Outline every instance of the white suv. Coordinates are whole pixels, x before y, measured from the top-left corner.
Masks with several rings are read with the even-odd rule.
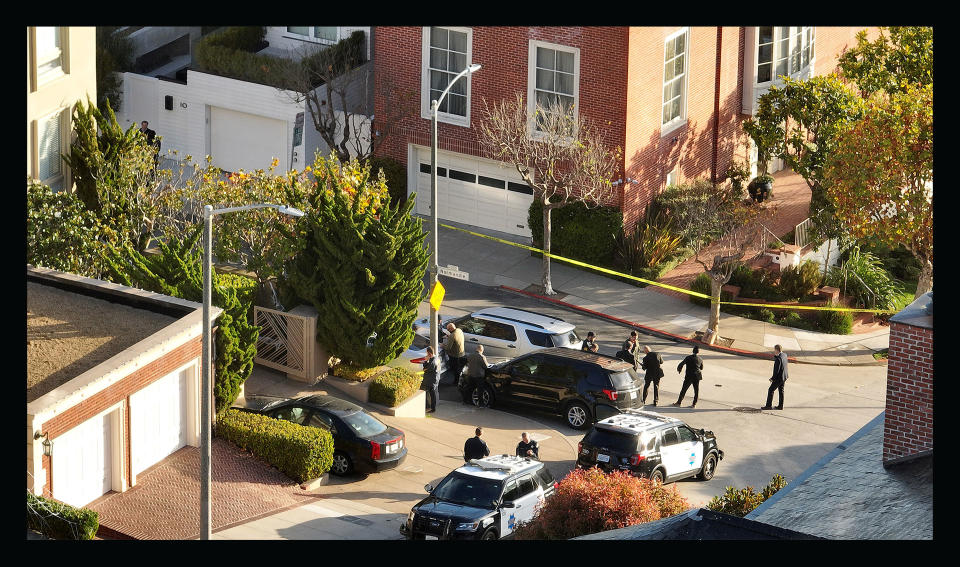
[[[501,358],[510,359],[542,348],[561,347],[580,350],[583,341],[576,333],[575,326],[560,319],[517,308],[508,307],[485,308],[465,316],[443,318],[442,326],[452,323],[463,331],[465,352],[467,355],[476,349],[470,345],[482,344],[487,358]],[[428,318],[421,318],[414,322],[414,331],[422,336],[429,337],[430,327]]]
[[[475,459],[451,472],[434,487],[428,483],[424,489],[431,494],[412,508],[405,523],[400,526],[400,531],[407,539],[497,539],[510,536],[519,523],[530,521],[538,511],[538,506],[556,492],[557,483],[541,461],[529,458],[503,455],[493,455],[482,459]]]

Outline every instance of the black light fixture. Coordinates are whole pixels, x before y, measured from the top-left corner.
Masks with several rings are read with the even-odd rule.
[[[43,455],[48,457],[52,456],[52,443],[49,439],[47,433],[42,433],[42,435],[39,431],[35,433],[34,438],[35,440],[42,437],[45,440],[42,442],[43,448]]]

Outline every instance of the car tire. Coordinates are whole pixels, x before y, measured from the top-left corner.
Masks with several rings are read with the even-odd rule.
[[[490,527],[485,530],[482,534],[480,540],[496,540],[500,538],[495,527]]]
[[[567,424],[575,429],[582,430],[588,428],[591,424],[591,414],[589,408],[581,402],[573,402],[566,406],[564,413],[564,418]]]
[[[492,406],[494,401],[494,394],[488,385],[480,385],[475,387],[471,395],[471,400],[474,406],[481,408],[488,408]]]
[[[348,455],[340,451],[336,451],[333,455],[333,463],[330,470],[331,473],[338,476],[345,476],[349,474],[353,471],[353,465],[351,460]]]
[[[664,474],[662,469],[658,468],[653,470],[650,474],[650,481],[659,481],[662,485],[664,482]]]
[[[717,462],[716,453],[710,452],[704,460],[703,466],[698,476],[700,480],[708,481],[712,479],[715,473]]]

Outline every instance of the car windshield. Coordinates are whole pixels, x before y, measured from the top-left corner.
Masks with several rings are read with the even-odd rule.
[[[387,426],[368,414],[362,411],[357,412],[341,416],[342,421],[346,422],[358,437],[367,437],[379,434],[386,430]]]
[[[620,390],[630,389],[634,387],[635,383],[640,381],[640,379],[633,369],[627,369],[629,370],[618,372],[614,372],[609,375],[615,389]]]
[[[459,473],[450,473],[432,492],[433,496],[448,502],[480,508],[494,509],[494,501],[499,500],[503,486],[502,482],[497,480],[466,475]]]
[[[612,451],[624,453],[632,453],[638,448],[638,436],[615,432],[598,428],[594,428],[584,437],[584,443],[597,448],[605,448]]]

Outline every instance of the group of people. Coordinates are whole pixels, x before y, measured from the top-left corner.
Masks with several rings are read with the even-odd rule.
[[[447,333],[441,348],[445,354],[453,376],[457,378],[457,384],[464,404],[471,404],[473,386],[484,377],[488,363],[483,351],[483,345],[477,345],[475,352],[465,356],[464,338],[462,330],[458,328],[452,323],[447,323],[446,327]],[[422,364],[424,373],[423,378],[423,384],[427,397],[427,413],[435,413],[438,396],[440,377],[437,361],[432,347],[428,346],[426,350],[426,359]],[[465,366],[467,376],[460,377]]]
[[[642,346],[644,356],[640,357],[637,331],[632,330],[615,356],[633,365],[636,371],[645,370],[644,383],[640,402],[645,405],[650,384],[653,383],[653,407],[658,405],[659,383],[664,374],[662,368],[663,360],[660,354],[651,350],[649,346]],[[682,359],[677,367],[678,374],[685,370],[683,384],[677,401],[671,405],[675,407],[680,406],[689,388],[693,387],[693,401],[689,407],[696,407],[699,394],[699,384],[702,379],[703,361],[699,354],[699,346],[695,345],[691,354]],[[782,346],[778,344],[774,346],[774,364],[773,375],[770,379],[771,385],[768,390],[766,402],[762,409],[773,409],[772,404],[773,395],[775,391],[779,393],[779,403],[775,409],[783,410],[784,384],[788,377],[786,354],[782,352]],[[582,351],[598,352],[597,337],[591,330],[583,343]]]
[[[483,431],[482,427],[476,427],[475,432],[475,436],[470,438],[465,442],[463,454],[464,458],[464,462],[469,462],[474,459],[480,459],[490,455],[490,451],[485,441],[481,438]],[[517,445],[515,451],[515,456],[530,458],[539,460],[539,448],[537,442],[529,437],[528,432],[522,432],[520,441]]]

